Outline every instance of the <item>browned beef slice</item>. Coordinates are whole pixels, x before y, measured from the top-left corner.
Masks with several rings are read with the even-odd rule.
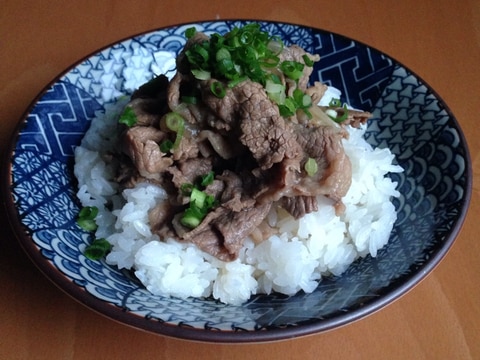
[[[154,208],[150,210],[148,216],[151,230],[162,238],[171,237],[176,236],[171,226],[171,223],[175,214],[180,210],[169,201],[160,201]]]
[[[157,77],[146,83],[136,90],[132,95],[128,106],[132,108],[136,115],[137,119],[136,126],[158,126],[158,123],[162,115],[168,111],[167,98],[167,89],[169,81],[167,77],[163,75]]]
[[[347,136],[345,131],[331,126],[321,126],[312,128],[308,128],[301,126],[295,126],[295,133],[298,143],[301,145],[308,157],[315,159],[318,165],[318,170],[316,174],[312,176],[303,176],[300,180],[293,188],[293,193],[310,196],[325,195],[339,202],[343,196],[345,196],[351,184],[351,163],[343,148],[342,139]]]
[[[166,100],[166,91],[169,81],[167,77],[163,74],[153,78],[153,79],[139,87],[137,90],[135,90],[131,97],[131,101],[138,98],[145,99],[149,99]]]
[[[245,208],[238,212],[226,208],[221,206],[208,214],[206,219],[199,226],[183,235],[183,240],[191,242],[197,245],[200,249],[221,260],[226,261],[231,261],[237,258],[240,250],[243,246],[244,240],[263,220],[270,210],[271,204],[266,204],[262,205]]]
[[[165,170],[172,175],[172,182],[178,190],[184,184],[194,184],[199,177],[208,174],[212,169],[212,165],[211,158],[192,158],[184,161],[180,161],[175,164],[175,166],[171,166]]]
[[[285,158],[291,159],[298,158],[301,151],[296,142],[294,137],[284,119],[279,114],[278,107],[269,98],[261,85],[249,81],[245,81],[243,86],[234,92],[241,92],[245,99],[239,111],[240,127],[242,134],[239,139],[250,151],[253,156],[257,161],[260,168],[267,169],[280,162]]]
[[[301,164],[295,159],[285,159],[280,163],[276,164],[268,173],[262,173],[266,178],[266,182],[255,198],[261,203],[281,200],[280,204],[296,218],[304,213],[310,212],[316,209],[316,196],[323,195],[330,197],[337,203],[339,212],[341,211],[341,199],[349,189],[351,182],[351,164],[343,148],[342,139],[345,135],[344,130],[339,127],[323,126],[307,128],[301,125],[290,124],[296,142],[303,150]],[[315,159],[318,165],[318,171],[312,176],[307,175],[304,169],[305,162],[309,157]],[[285,197],[290,199],[281,199]]]
[[[198,226],[193,229],[187,229],[180,222],[180,215],[175,216],[172,223],[177,235],[181,240],[191,242],[195,244],[204,251],[224,261],[232,261],[238,256],[238,252],[242,248],[245,238],[256,229],[266,216],[270,208],[271,204],[256,205],[255,200],[245,195],[242,180],[238,175],[230,171],[226,171],[217,177],[211,187],[207,187],[206,192],[211,193],[216,193],[220,205],[208,213],[203,221]]]
[[[293,217],[297,219],[303,217],[304,215],[318,210],[317,201],[315,196],[298,196],[294,197],[283,197],[281,200],[281,206],[290,213]]]
[[[198,133],[197,140],[199,142],[204,144],[202,145],[209,145],[209,150],[205,150],[207,155],[211,155],[214,153],[218,155],[223,159],[227,160],[233,158],[238,155],[242,151],[236,143],[229,137],[214,131],[210,130],[203,130]]]
[[[130,158],[137,169],[141,176],[148,178],[159,179],[160,177],[160,173],[172,164],[173,160],[160,150],[159,143],[166,138],[166,134],[159,130],[153,127],[135,126],[124,132],[122,144],[123,146],[123,150]]]
[[[198,144],[197,140],[193,138],[185,131],[179,143],[177,148],[173,150],[172,159],[175,161],[182,161],[190,159],[194,159],[198,157],[199,147],[198,149]]]

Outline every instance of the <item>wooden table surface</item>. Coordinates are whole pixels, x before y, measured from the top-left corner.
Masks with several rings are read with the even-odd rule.
[[[480,359],[480,196],[480,120],[479,116],[480,70],[480,2],[476,0],[331,1],[325,2],[312,0],[174,1],[43,1],[2,0],[0,16],[0,143],[3,153],[15,125],[31,101],[55,76],[81,58],[109,44],[144,31],[185,22],[235,18],[285,21],[321,28],[348,36],[381,50],[413,70],[436,90],[453,111],[465,133],[469,144],[473,165],[474,180],[472,200],[468,216],[461,232],[450,252],[433,273],[407,294],[382,310],[350,325],[326,333],[274,343],[246,345],[229,345],[194,343],[151,334],[119,324],[93,312],[69,297],[49,282],[30,262],[20,249],[7,223],[3,207],[0,217],[0,359],[181,359],[185,358],[208,359]]]

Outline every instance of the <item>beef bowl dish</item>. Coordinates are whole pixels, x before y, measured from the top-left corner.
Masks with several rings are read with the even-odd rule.
[[[433,270],[447,252],[461,228],[471,195],[471,169],[467,145],[456,119],[437,94],[412,71],[380,51],[340,35],[293,24],[231,20],[178,25],[146,33],[113,44],[82,60],[61,74],[40,93],[17,126],[11,142],[3,184],[9,220],[24,250],[47,277],[78,301],[108,317],[143,330],[189,340],[233,343],[280,340],[334,329],[375,312],[407,292]]]

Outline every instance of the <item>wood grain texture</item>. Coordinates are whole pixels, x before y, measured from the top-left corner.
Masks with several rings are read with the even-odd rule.
[[[240,18],[284,21],[321,28],[348,36],[381,50],[413,70],[436,90],[455,114],[467,137],[473,162],[474,190],[469,214],[459,237],[446,257],[430,276],[396,302],[376,313],[355,323],[327,333],[274,343],[232,346],[188,342],[150,334],[117,323],[93,312],[64,294],[47,280],[32,264],[16,243],[14,235],[9,228],[3,208],[0,217],[0,309],[0,359],[187,359],[332,359],[480,359],[480,288],[479,284],[480,224],[478,217],[480,213],[480,128],[478,119],[480,79],[480,3],[476,0],[455,2],[427,0],[332,2],[305,0],[287,1],[283,0],[207,1],[179,0],[172,2],[146,0],[140,1],[54,1],[45,2],[3,0],[0,15],[0,141],[2,156],[18,120],[35,96],[57,75],[75,62],[100,48],[127,37],[160,27],[193,21]]]

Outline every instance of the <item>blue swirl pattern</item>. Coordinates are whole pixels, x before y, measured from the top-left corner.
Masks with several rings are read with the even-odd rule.
[[[436,254],[442,251],[461,219],[469,195],[468,152],[461,131],[453,117],[433,91],[411,72],[384,54],[353,40],[319,30],[289,24],[261,22],[263,29],[278,35],[288,44],[296,43],[313,53],[321,54],[321,60],[315,67],[313,77],[342,90],[344,100],[357,107],[373,111],[375,119],[370,124],[367,139],[372,145],[391,148],[405,172],[391,176],[399,185],[401,196],[394,201],[399,214],[389,243],[375,258],[367,257],[356,262],[341,276],[324,280],[313,293],[290,296],[276,294],[255,296],[242,306],[229,306],[206,299],[183,300],[154,296],[147,292],[130,273],[85,258],[82,252],[91,238],[74,223],[79,207],[75,197],[75,181],[72,172],[73,151],[98,111],[103,111],[104,105],[130,93],[137,86],[159,72],[173,72],[175,67],[170,58],[178,53],[185,43],[184,32],[191,24],[159,30],[132,38],[108,47],[74,67],[55,81],[32,108],[21,129],[13,152],[11,190],[19,220],[28,232],[23,245],[36,248],[44,261],[58,270],[57,276],[74,284],[79,288],[71,294],[77,297],[88,297],[90,303],[119,308],[124,322],[162,333],[164,325],[231,333],[257,333],[257,340],[263,339],[264,330],[285,329],[285,337],[303,332],[288,333],[290,328],[315,325],[316,329],[325,329],[361,315],[361,309],[371,304],[372,311],[383,305],[382,296],[390,294],[419,276]],[[195,24],[199,31],[223,33],[245,22],[239,21],[216,21]],[[175,336],[196,338],[179,331]]]

